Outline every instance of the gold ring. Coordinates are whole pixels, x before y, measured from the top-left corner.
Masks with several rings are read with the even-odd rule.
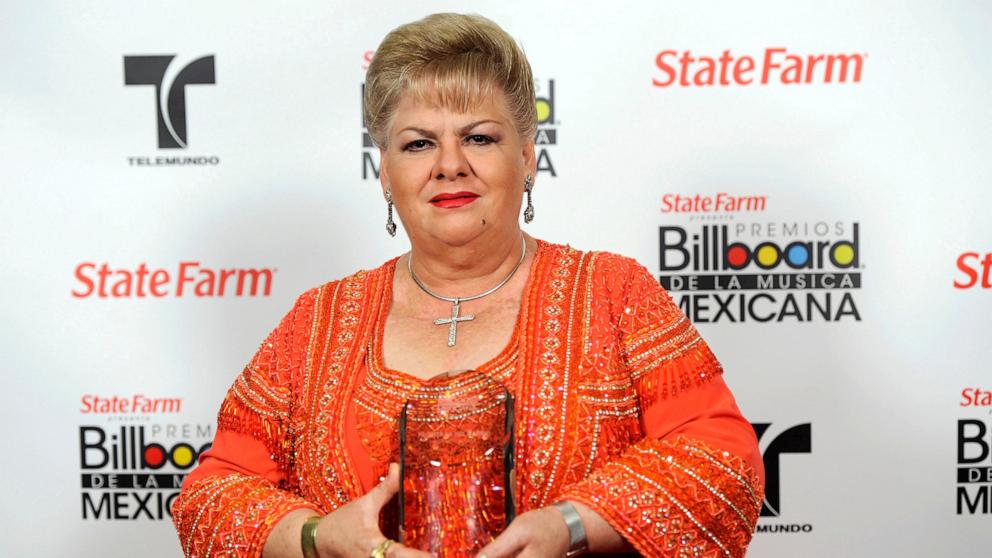
[[[395,541],[390,539],[386,539],[381,543],[374,549],[372,551],[369,558],[385,558],[385,554],[387,550]]]

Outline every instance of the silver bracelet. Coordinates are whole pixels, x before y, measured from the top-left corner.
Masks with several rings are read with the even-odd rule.
[[[569,549],[564,557],[569,558],[585,553],[588,549],[588,541],[585,529],[580,516],[574,505],[566,501],[553,503],[553,506],[562,514],[569,532]]]

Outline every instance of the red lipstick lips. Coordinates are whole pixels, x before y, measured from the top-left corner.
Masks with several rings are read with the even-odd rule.
[[[475,193],[464,191],[438,194],[429,202],[439,208],[455,208],[464,206],[469,204],[476,200],[479,196]]]

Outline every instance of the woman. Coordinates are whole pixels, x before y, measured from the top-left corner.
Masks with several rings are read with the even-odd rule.
[[[754,433],[738,411],[713,354],[655,278],[633,260],[605,252],[585,252],[531,238],[520,230],[519,214],[526,196],[525,222],[533,218],[535,99],[530,66],[516,43],[494,23],[477,16],[438,14],[398,28],[384,38],[367,73],[365,122],[382,155],[380,177],[387,206],[387,232],[395,235],[394,206],[410,239],[411,251],[376,268],[306,291],[262,345],[222,403],[214,444],[185,482],[172,512],[186,556],[353,556],[424,557],[430,554],[389,541],[378,529],[379,512],[397,491],[397,418],[406,397],[438,372],[474,369],[503,382],[516,399],[516,520],[479,554],[490,558],[636,552],[649,556],[743,556],[762,504],[763,471]]]

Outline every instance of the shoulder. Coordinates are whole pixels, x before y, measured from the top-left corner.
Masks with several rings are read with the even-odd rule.
[[[662,288],[658,279],[643,265],[634,258],[607,251],[591,252],[591,279],[592,297],[610,302],[604,307],[609,308],[610,316],[615,320],[620,320],[635,307],[647,302],[651,304],[666,304],[669,299],[668,293]]]
[[[589,256],[596,274],[613,279],[619,280],[625,283],[629,281],[632,276],[637,275],[649,274],[646,268],[634,258],[608,251],[591,251]]]
[[[670,297],[658,280],[645,266],[632,257],[605,250],[579,250],[567,245],[545,243],[545,247],[552,256],[546,259],[551,267],[550,279],[575,277],[575,287],[581,291],[580,299],[587,298],[591,304],[590,309],[593,313],[605,313],[612,322],[618,322],[623,314],[631,312],[633,307],[644,304],[659,306],[670,306]],[[558,267],[569,269],[567,273],[559,273]]]
[[[392,276],[390,272],[398,257],[394,257],[378,266],[370,269],[359,269],[345,276],[327,281],[311,288],[299,295],[297,302],[310,303],[319,298],[324,298],[341,290],[349,291],[362,290],[380,286],[387,277]]]
[[[595,262],[600,272],[609,271],[616,271],[632,265],[639,265],[635,259],[612,252],[603,250],[585,250],[576,248],[568,244],[563,244],[537,239],[541,250],[557,258],[565,257],[574,261],[582,261],[589,265]]]
[[[345,276],[333,279],[312,287],[297,296],[289,314],[297,316],[293,322],[310,324],[321,311],[329,309],[336,303],[340,305],[350,303],[349,306],[363,306],[371,299],[372,295],[383,290],[385,281],[390,275],[390,268],[395,265],[397,258],[393,258],[376,267],[369,269],[359,269]]]
[[[580,250],[569,245],[546,242],[542,241],[546,250],[554,255],[554,259],[558,264],[563,264],[567,261],[579,267],[580,272],[589,276],[594,284],[614,289],[627,287],[631,281],[641,280],[653,277],[647,268],[634,258],[606,250]]]

